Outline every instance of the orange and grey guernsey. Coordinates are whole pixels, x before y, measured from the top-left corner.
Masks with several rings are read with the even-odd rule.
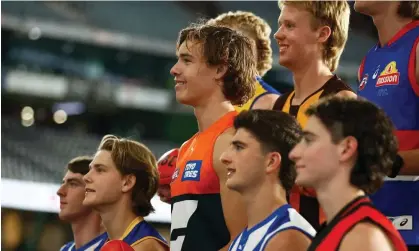
[[[335,75],[330,79],[319,89],[306,98],[300,105],[292,105],[292,101],[294,97],[295,93],[294,91],[286,93],[278,98],[273,109],[276,110],[282,111],[294,116],[303,128],[305,127],[308,118],[305,113],[308,108],[322,98],[330,95],[334,95],[342,91],[353,91],[349,86],[338,77]],[[289,202],[293,208],[295,208],[317,231],[321,224],[325,221],[325,217],[315,196],[314,190],[310,189],[305,189],[295,185],[291,191],[289,198]]]
[[[226,114],[204,131],[197,133],[190,139],[184,143],[180,149],[176,165],[176,169],[172,177],[171,190],[172,200],[172,216],[170,240],[170,250],[175,251],[194,251],[198,250],[203,251],[211,251],[218,250],[227,245],[230,240],[230,235],[226,225],[222,208],[220,193],[220,184],[218,176],[213,167],[213,154],[215,142],[220,135],[233,126],[234,119],[238,112],[234,111]]]

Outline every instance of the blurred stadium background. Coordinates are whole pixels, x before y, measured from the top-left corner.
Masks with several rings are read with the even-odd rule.
[[[1,2],[1,100],[1,184],[2,250],[31,250],[54,251],[73,238],[69,225],[58,220],[57,214],[59,201],[55,193],[64,173],[63,169],[69,160],[78,155],[93,154],[103,134],[111,133],[142,141],[150,147],[157,157],[166,151],[179,145],[196,131],[196,123],[191,109],[177,104],[174,98],[173,79],[168,72],[175,61],[175,43],[179,30],[201,17],[213,17],[227,11],[244,10],[251,11],[267,20],[274,32],[277,28],[277,20],[279,13],[276,1],[264,2],[239,1],[193,2]],[[349,40],[337,72],[355,88],[357,68],[363,56],[376,41],[376,32],[370,19],[352,12]],[[274,68],[265,76],[265,80],[282,92],[292,89],[292,77],[288,71],[277,65],[278,48],[272,38],[274,54]],[[157,212],[148,218],[164,236],[168,237],[170,218],[170,206],[163,204],[156,197],[154,201]]]

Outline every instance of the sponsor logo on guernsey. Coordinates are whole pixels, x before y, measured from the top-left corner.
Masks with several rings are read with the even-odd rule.
[[[359,90],[360,91],[364,89],[367,83],[368,78],[368,74],[365,74],[360,83],[358,88]]]
[[[199,181],[200,179],[200,173],[202,165],[202,160],[191,160],[193,161],[188,161],[185,166],[182,177],[182,181]]]
[[[400,74],[397,69],[396,65],[396,61],[392,61],[386,66],[377,79],[376,86],[377,87],[388,85],[397,85],[399,84]]]
[[[401,230],[413,230],[413,216],[411,215],[406,215],[402,216],[388,217],[391,222],[392,220],[392,222],[396,229]]]

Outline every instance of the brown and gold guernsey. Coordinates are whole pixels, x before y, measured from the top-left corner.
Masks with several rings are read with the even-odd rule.
[[[292,101],[295,95],[294,91],[281,95],[276,102],[273,109],[276,110],[282,111],[294,116],[304,129],[308,119],[305,113],[308,108],[322,98],[330,95],[334,95],[342,91],[354,91],[338,77],[335,75],[330,79],[319,89],[306,98],[300,105],[292,105]],[[289,197],[289,202],[317,231],[321,224],[325,221],[325,217],[315,196],[314,190],[302,188],[295,185],[292,190]]]
[[[176,169],[172,177],[171,189],[172,203],[172,216],[170,240],[170,250],[175,251],[207,251],[211,251],[218,250],[227,245],[230,239],[230,235],[226,225],[223,213],[220,194],[220,185],[218,177],[213,167],[213,156],[214,146],[217,139],[222,133],[233,126],[234,117],[238,114],[236,111],[228,113],[221,118],[204,131],[196,134],[190,139],[184,143],[180,149],[176,165]]]

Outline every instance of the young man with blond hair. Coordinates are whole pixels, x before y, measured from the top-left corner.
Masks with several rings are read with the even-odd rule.
[[[272,109],[275,102],[279,96],[280,93],[267,83],[263,81],[262,77],[272,68],[272,62],[271,33],[272,29],[265,20],[251,12],[241,11],[237,11],[233,12],[231,11],[226,13],[221,14],[215,18],[211,19],[207,22],[208,24],[225,26],[237,31],[241,32],[251,40],[254,45],[256,54],[258,75],[256,76],[255,87],[255,93],[244,105],[236,105],[235,108],[238,112],[251,109]]]
[[[274,105],[274,109],[283,111],[295,116],[303,128],[307,122],[306,109],[323,97],[333,95],[352,97],[356,97],[352,89],[337,76],[333,72],[337,69],[339,61],[348,37],[350,8],[346,1],[280,1],[279,6],[281,11],[278,21],[279,28],[274,36],[279,46],[279,64],[287,68],[292,72],[294,80],[294,90],[281,96]],[[298,211],[317,229],[325,219],[318,202],[313,191],[295,186],[291,192],[289,200],[291,205]]]
[[[167,251],[169,248],[165,239],[143,218],[154,211],[151,201],[152,197],[156,194],[158,183],[157,161],[151,151],[144,145],[138,142],[127,139],[119,138],[113,135],[104,136],[90,165],[90,170],[83,178],[86,184],[85,197],[83,204],[92,208],[99,213],[110,240],[125,242],[136,251],[150,250],[151,251]],[[103,247],[102,251],[113,250],[112,243]]]

